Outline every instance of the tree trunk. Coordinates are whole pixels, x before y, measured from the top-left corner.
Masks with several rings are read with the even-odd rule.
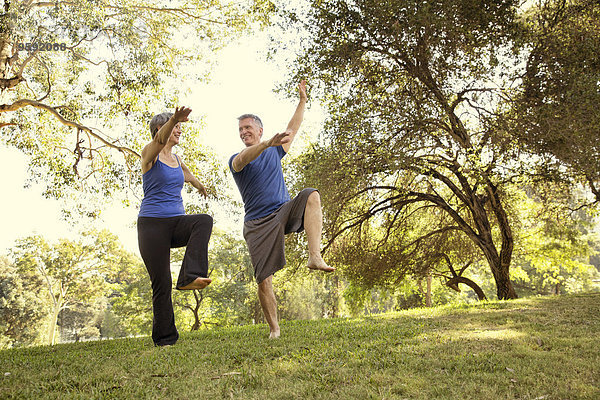
[[[482,241],[478,243],[480,247],[483,251],[487,260],[494,278],[497,290],[497,296],[499,300],[515,299],[518,297],[510,280],[509,266],[510,268],[510,257],[504,257],[504,259],[500,257],[493,243],[491,239],[484,242]]]
[[[417,283],[418,291],[420,295],[420,300],[422,306],[423,304],[423,298],[427,299],[426,298],[427,296],[426,291],[423,287],[422,279],[420,277],[417,281]]]
[[[11,37],[12,29],[13,29],[12,22],[8,14],[4,14],[3,16],[0,16],[0,90],[1,88],[0,96],[1,102],[5,103],[5,89],[9,89],[15,87],[24,80],[20,70],[13,70],[12,64],[17,60],[18,53],[13,54],[13,41]]]
[[[57,304],[54,305],[50,321],[50,324],[48,332],[48,344],[50,345],[54,345],[55,339],[55,334],[57,323],[59,312],[60,314],[61,305],[57,303]]]
[[[60,290],[57,300],[53,295],[53,309],[50,322],[48,340],[48,345],[53,345],[55,342],[55,333],[59,314],[64,305],[65,290],[62,286],[58,289]]]
[[[191,331],[198,331],[202,323],[201,322],[199,316],[199,310],[204,297],[202,293],[198,294],[198,290],[193,290],[194,297],[196,302],[195,307],[191,308],[192,312],[194,316],[194,323],[191,328]]]
[[[497,297],[502,300],[518,298],[511,281],[509,272],[514,244],[514,240],[508,218],[501,201],[498,187],[489,180],[487,180],[486,191],[490,201],[491,208],[496,218],[501,237],[501,245],[499,253],[493,243],[490,228],[487,233],[487,240],[493,250],[494,257],[487,261],[494,261],[490,264],[497,288]]]
[[[446,285],[455,290],[461,292],[457,284],[461,283],[465,284],[473,289],[477,295],[479,300],[488,300],[480,286],[473,281],[467,278],[460,276],[456,276],[446,282]]]
[[[1,23],[6,21],[0,16],[0,79],[4,79],[8,78],[9,68],[9,61],[11,56],[10,35],[8,31],[2,33],[2,27]]]
[[[511,281],[510,280],[509,270],[509,266],[499,265],[492,269],[497,289],[497,295],[498,299],[503,300],[514,299],[518,298]]]
[[[430,273],[427,277],[427,283],[426,302],[426,307],[431,307],[432,305],[432,277]]]

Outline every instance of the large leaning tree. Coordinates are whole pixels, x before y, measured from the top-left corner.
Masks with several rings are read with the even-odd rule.
[[[309,2],[307,7],[288,14],[287,23],[295,23],[305,40],[293,78],[306,77],[313,83],[312,96],[323,100],[329,114],[320,141],[311,154],[305,155],[304,173],[308,182],[319,185],[323,195],[332,252],[342,256],[355,275],[368,274],[374,269],[384,275],[403,266],[415,270],[427,270],[438,264],[451,261],[462,269],[471,262],[473,251],[466,251],[462,260],[457,249],[475,247],[493,275],[499,300],[517,297],[510,278],[511,261],[515,244],[510,211],[514,189],[525,184],[524,171],[531,171],[533,159],[525,157],[506,139],[507,122],[505,118],[520,87],[531,44],[522,2],[514,0],[421,1],[407,0],[319,0]],[[460,240],[469,242],[450,250],[446,244]]]
[[[105,197],[130,187],[140,179],[137,164],[141,147],[150,140],[148,121],[153,114],[176,107],[183,83],[206,78],[210,70],[210,53],[222,46],[228,38],[249,28],[253,23],[266,17],[271,3],[251,0],[241,2],[186,0],[163,1],[129,0],[6,1],[0,16],[0,141],[19,149],[29,156],[31,178],[46,184],[46,196],[61,197],[74,189],[79,193],[94,193]],[[189,165],[192,170],[204,168],[195,164],[196,160],[204,161],[202,154],[195,154]],[[216,166],[209,166],[202,176],[214,176]],[[188,124],[185,129],[198,129],[196,124]]]

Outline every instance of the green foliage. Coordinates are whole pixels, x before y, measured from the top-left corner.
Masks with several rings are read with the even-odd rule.
[[[101,338],[101,333],[102,321],[105,313],[106,305],[106,299],[101,297],[87,303],[78,303],[64,309],[59,315],[57,323],[58,330],[60,334],[60,338],[61,342],[88,340],[96,340]]]
[[[152,292],[150,279],[143,263],[140,260],[136,263],[131,265],[126,271],[122,271],[118,276],[113,294],[110,298],[111,307],[110,312],[114,314],[118,319],[118,325],[127,335],[133,335],[150,334],[152,326]]]
[[[79,202],[86,204],[83,194],[100,199],[116,196],[128,201],[127,190],[136,190],[140,177],[138,161],[141,148],[148,142],[147,125],[152,115],[178,105],[181,92],[195,80],[207,78],[211,67],[211,57],[229,38],[249,29],[255,21],[265,23],[272,8],[271,2],[261,0],[238,3],[214,1],[148,1],[126,0],[117,2],[76,0],[67,2],[11,2],[9,15],[4,20],[6,29],[0,35],[0,87],[2,91],[0,102],[0,140],[18,148],[30,157],[30,178],[47,186],[44,195],[57,198],[78,195]],[[41,50],[40,44],[64,44],[63,50]],[[81,212],[96,218],[101,204]],[[205,180],[210,181],[213,175],[211,170]],[[20,45],[34,50],[19,49]]]
[[[396,285],[359,286],[352,280],[344,291],[343,295],[351,316],[356,317],[367,315],[374,315],[387,312],[419,308],[425,307],[427,298],[426,277],[414,276],[408,276]],[[436,279],[432,275],[431,286],[431,298],[432,306],[471,303],[478,301],[477,295],[467,287],[460,288],[460,292],[450,290],[446,284],[447,279],[444,275],[436,273]],[[471,267],[469,275],[484,287],[484,289],[493,290],[493,281],[490,276],[484,275],[486,279],[479,275],[477,269]],[[487,280],[491,280],[489,287],[485,285]]]
[[[36,344],[41,344],[44,333],[42,328],[45,324],[48,311],[48,305],[40,295],[40,288],[44,283],[37,274],[19,272],[8,259],[1,257],[0,262],[0,348],[24,346]]]
[[[39,281],[40,290],[36,294],[40,296],[39,300],[49,305],[49,327],[47,339],[50,344],[54,343],[55,328],[59,317],[67,318],[61,313],[68,308],[72,313],[87,314],[91,305],[109,291],[112,282],[135,261],[134,257],[126,252],[118,242],[116,236],[104,231],[83,233],[81,239],[74,241],[63,239],[54,244],[50,244],[40,236],[32,236],[19,240],[11,252],[17,273],[27,276],[36,276]],[[87,329],[91,326],[84,321],[83,326],[75,317],[70,326],[79,325],[80,329]]]
[[[330,243],[337,239],[342,257],[364,263],[367,270],[390,272],[383,280],[398,279],[412,273],[419,275],[432,268],[440,246],[427,246],[442,235],[455,234],[460,242],[471,241],[488,263],[497,282],[499,298],[511,298],[515,295],[507,275],[513,245],[502,186],[509,178],[502,164],[506,156],[488,140],[493,127],[490,115],[501,101],[500,89],[490,88],[488,82],[509,66],[513,50],[522,33],[515,2],[439,3],[362,1],[357,3],[334,0],[313,2],[305,13],[291,16],[306,37],[293,77],[309,76],[314,83],[313,91],[325,104],[329,113],[320,143],[304,157],[301,166],[306,181],[318,185],[324,198]],[[369,279],[374,284],[379,273],[375,271]],[[471,254],[463,254],[461,260],[466,263]],[[502,77],[497,84],[510,84]]]
[[[342,285],[338,278],[317,273],[310,273],[304,264],[300,269],[295,269],[291,266],[277,273],[274,279],[274,288],[278,303],[278,314],[280,320],[312,320],[324,318],[329,318],[346,315],[345,306],[341,298]],[[291,254],[287,253],[288,259]]]
[[[230,197],[228,191],[224,189],[230,186],[228,179],[230,173],[226,164],[222,163],[219,156],[210,148],[202,144],[198,141],[201,131],[195,127],[186,123],[184,127],[185,132],[180,143],[181,151],[176,152],[180,154],[186,165],[190,170],[201,182],[205,187],[209,196],[208,202],[192,185],[185,185],[185,189],[189,195],[186,205],[186,213],[190,214],[199,213],[208,213],[217,208],[231,210],[233,201]],[[137,191],[141,199],[142,193],[140,184]],[[150,140],[150,134],[147,139]]]
[[[515,254],[515,267],[512,272],[515,283],[524,295],[574,293],[593,290],[593,279],[597,279],[599,273],[591,263],[591,258],[596,252],[599,241],[598,234],[593,231],[592,218],[583,210],[574,213],[567,204],[555,200],[561,196],[562,185],[547,184],[529,188],[528,195],[522,195],[518,210],[521,223],[518,244]]]
[[[584,181],[589,180],[594,190],[600,175],[598,164],[589,160],[597,159],[600,148],[597,138],[600,127],[600,117],[597,111],[597,105],[600,101],[600,24],[600,6],[597,1],[579,0],[539,2],[524,18],[529,28],[528,40],[532,48],[528,58],[522,86],[516,95],[512,115],[507,118],[514,125],[510,133],[518,139],[518,143],[529,150],[548,157],[547,162],[555,172],[564,175],[558,166],[567,165]]]
[[[65,239],[61,239],[53,246],[40,236],[32,236],[19,240],[11,254],[19,271],[40,274],[47,282],[47,287],[52,297],[56,299],[67,296],[75,302],[96,297],[102,292],[104,281],[104,275],[110,272],[108,265],[102,263],[104,252],[96,252],[104,250],[100,244],[104,237],[91,238],[89,234],[85,234],[81,241],[76,242]],[[115,235],[108,240],[116,240]],[[68,304],[68,300],[64,301]]]

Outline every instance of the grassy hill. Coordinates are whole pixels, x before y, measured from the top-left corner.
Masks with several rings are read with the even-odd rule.
[[[183,334],[176,346],[156,349],[149,338],[124,339],[0,351],[0,399],[70,398],[147,399],[406,399],[600,399],[600,293],[589,294],[522,299],[508,302],[490,302],[469,306],[420,309],[356,319],[282,322],[282,338],[268,341],[266,325],[219,329]]]

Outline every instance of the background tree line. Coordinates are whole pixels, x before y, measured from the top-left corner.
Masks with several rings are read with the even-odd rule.
[[[106,231],[95,231],[82,234],[79,240],[59,240],[52,243],[39,236],[31,236],[19,240],[11,250],[9,256],[0,259],[0,346],[4,348],[18,346],[143,335],[150,334],[152,317],[150,281],[140,256],[124,249],[116,236]],[[289,266],[276,276],[276,292],[280,305],[281,320],[327,318],[365,315],[424,306],[428,297],[433,305],[478,300],[474,290],[461,292],[448,283],[443,271],[431,271],[429,294],[427,288],[427,277],[411,275],[394,285],[378,284],[368,286],[346,274],[328,278],[305,270],[306,255],[298,252],[302,240],[299,236],[288,241]],[[177,323],[181,330],[194,330],[265,322],[257,298],[253,272],[244,241],[217,230],[212,240],[209,263],[212,284],[203,291],[173,292]],[[529,236],[533,246],[526,246],[513,275],[516,289],[520,295],[543,295],[598,290],[599,260],[590,257],[589,247],[598,248],[598,242],[580,243],[587,238],[579,232],[570,240],[558,239],[549,235],[540,235],[538,229],[555,229],[536,225]],[[471,266],[471,275],[486,294],[494,291],[494,281],[483,262]],[[174,277],[183,254],[180,250],[172,256]]]

